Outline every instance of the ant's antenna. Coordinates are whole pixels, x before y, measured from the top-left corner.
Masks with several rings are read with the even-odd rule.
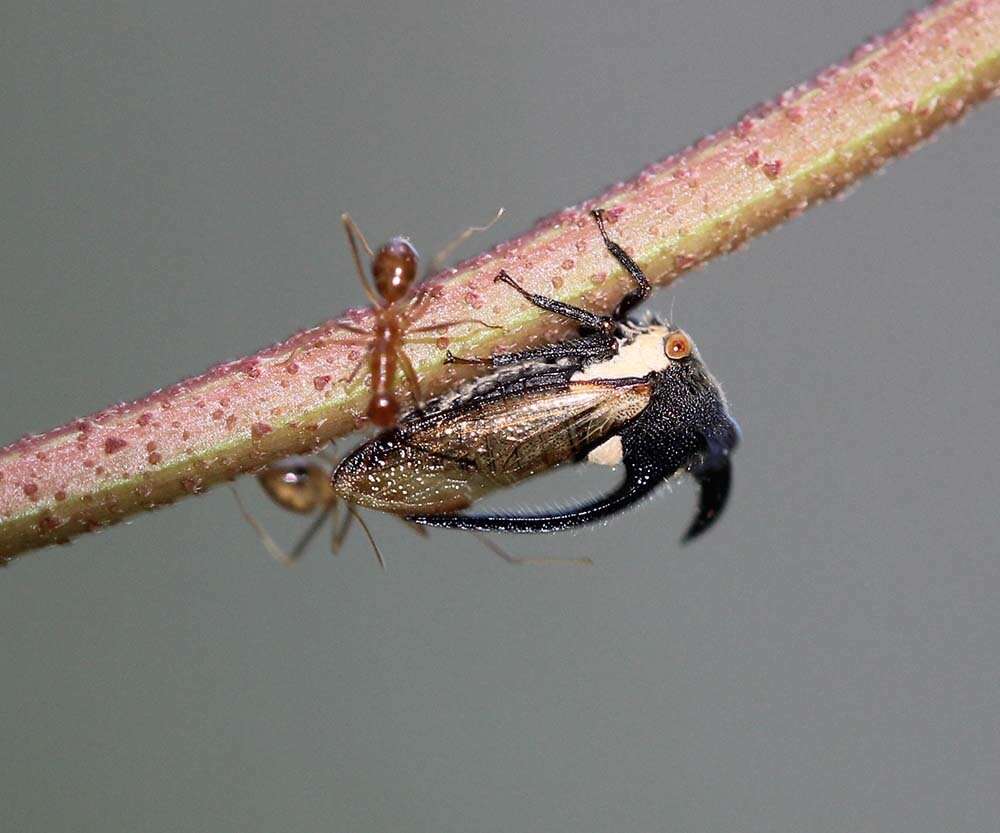
[[[359,513],[349,503],[345,501],[345,506],[350,514],[359,522],[372,548],[382,570],[386,572],[386,567],[384,559],[375,541],[369,528]]]
[[[467,228],[437,252],[430,262],[424,276],[432,275],[443,269],[452,252],[473,235],[487,231],[499,221],[505,210],[502,206],[491,221],[483,226],[471,226]]]
[[[285,566],[291,566],[294,562],[294,557],[286,553],[274,540],[266,530],[247,509],[235,487],[231,485],[229,487],[237,503],[240,512],[248,524],[253,528],[264,547],[274,559]]]
[[[380,306],[380,300],[369,285],[361,259],[356,238],[360,239],[369,258],[374,258],[374,254],[364,235],[349,214],[345,212],[340,216],[346,233],[360,281],[365,292],[373,306]]]

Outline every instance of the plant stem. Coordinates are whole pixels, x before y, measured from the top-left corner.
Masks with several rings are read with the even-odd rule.
[[[911,17],[902,27],[856,50],[850,59],[745,116],[735,126],[651,167],[597,198],[542,220],[529,232],[431,280],[435,299],[420,325],[473,317],[504,328],[495,330],[473,323],[432,343],[408,347],[426,394],[440,393],[459,378],[455,368],[442,365],[445,342],[458,354],[478,355],[564,336],[565,326],[516,299],[492,278],[503,267],[529,288],[594,309],[611,309],[627,288],[621,272],[605,251],[587,213],[595,205],[607,209],[612,233],[660,286],[670,283],[683,272],[798,213],[915,146],[939,126],[958,119],[969,106],[994,94],[1000,81],[1000,0],[943,2]],[[158,507],[288,455],[310,450],[359,427],[368,396],[366,372],[345,381],[362,356],[359,346],[341,343],[352,336],[326,322],[247,358],[225,364],[132,403],[120,405],[0,449],[0,560],[109,524],[143,510]],[[353,311],[348,318],[355,326],[371,327],[368,311]]]

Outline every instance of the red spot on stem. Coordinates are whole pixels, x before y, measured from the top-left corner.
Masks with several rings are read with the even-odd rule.
[[[266,423],[262,422],[256,422],[251,427],[251,437],[256,440],[261,438],[272,432],[272,427]]]
[[[777,178],[782,170],[783,164],[782,160],[778,159],[763,164],[762,169],[766,176],[771,179]]]
[[[104,442],[104,454],[113,454],[118,451],[120,451],[129,444],[119,437],[108,437]]]

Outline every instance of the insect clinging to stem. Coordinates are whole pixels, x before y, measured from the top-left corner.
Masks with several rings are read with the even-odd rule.
[[[352,218],[345,212],[342,219],[360,282],[372,306],[374,319],[369,330],[343,322],[334,322],[333,328],[352,334],[355,338],[341,339],[334,343],[356,345],[366,349],[346,381],[352,382],[367,360],[369,366],[371,395],[366,414],[378,428],[387,428],[397,421],[401,406],[395,390],[397,371],[401,370],[417,407],[423,403],[419,379],[405,348],[405,344],[435,344],[448,328],[474,323],[494,329],[502,328],[472,317],[446,321],[424,326],[415,326],[426,313],[433,296],[418,283],[419,255],[408,238],[395,236],[374,252]],[[467,228],[432,259],[424,277],[439,271],[455,248],[475,233],[485,231],[501,218],[503,208],[487,226]],[[371,283],[366,277],[358,241],[370,259]]]
[[[349,502],[341,500],[331,485],[330,473],[336,462],[332,456],[324,455],[320,457],[291,457],[272,463],[257,475],[257,480],[270,499],[285,510],[302,515],[318,514],[289,552],[283,550],[260,523],[247,509],[236,490],[232,490],[244,519],[252,526],[267,551],[279,562],[289,565],[296,561],[328,519],[334,521],[330,547],[332,553],[338,553],[354,519],[359,522],[381,567],[385,568],[384,559],[367,525]],[[337,515],[340,505],[344,510],[343,516],[338,523]]]
[[[237,491],[232,489],[241,513],[254,530],[269,554],[283,565],[290,566],[298,559],[328,519],[334,521],[330,545],[331,553],[338,554],[354,520],[359,523],[380,566],[385,570],[385,559],[362,515],[348,501],[341,498],[332,485],[331,472],[337,461],[332,454],[322,452],[316,457],[289,457],[271,464],[257,475],[258,482],[271,500],[285,510],[302,515],[316,515],[291,550],[285,552],[244,504]],[[541,564],[554,563],[591,564],[590,558],[515,557],[485,536],[472,530],[472,535],[484,546],[497,556],[511,564]],[[410,531],[427,538],[427,530],[416,524],[407,522]],[[343,507],[343,515],[338,522],[339,507]]]
[[[397,514],[419,524],[470,530],[527,533],[556,531],[604,519],[636,503],[677,472],[691,473],[700,486],[699,506],[683,540],[692,540],[713,525],[726,505],[731,483],[731,454],[741,437],[720,386],[705,367],[689,335],[674,326],[633,321],[628,313],[647,298],[652,288],[643,271],[606,232],[603,211],[591,212],[606,248],[628,275],[633,285],[609,317],[527,291],[503,270],[496,277],[534,306],[577,323],[581,333],[574,338],[517,352],[467,359],[448,355],[449,361],[487,366],[494,371],[455,399],[431,403],[425,411],[408,415],[393,429],[384,431],[344,458],[333,473],[333,488],[351,503]],[[624,464],[625,477],[616,489],[585,504],[531,514],[460,514],[479,497],[560,465],[584,460],[609,465]]]

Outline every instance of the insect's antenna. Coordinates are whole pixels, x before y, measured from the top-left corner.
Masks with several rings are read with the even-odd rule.
[[[369,258],[374,258],[374,254],[364,235],[349,214],[345,212],[340,216],[347,236],[360,282],[373,305],[378,306],[380,301],[369,285],[361,259],[356,238],[360,239]]]
[[[502,206],[491,221],[483,226],[471,226],[467,228],[437,252],[429,264],[425,273],[425,277],[434,274],[442,269],[454,251],[474,234],[488,231],[500,220],[505,210]]]
[[[296,544],[289,555],[289,558],[293,561],[299,557],[322,526],[330,515],[332,507],[323,510],[307,529]]]
[[[340,215],[352,247],[357,254],[357,248],[354,237],[360,238],[363,247],[369,258],[374,258],[374,253],[364,234],[349,213],[345,212]]]
[[[280,563],[286,566],[292,566],[295,557],[288,554],[278,545],[266,530],[247,509],[235,487],[231,485],[229,487],[237,503],[238,508],[244,519],[254,530],[262,544],[271,556]]]
[[[351,504],[345,501],[345,505],[348,511],[360,524],[372,548],[382,570],[386,572],[386,567],[384,559],[381,552],[376,543],[368,526],[359,513],[355,510]]]
[[[676,299],[676,295],[672,295],[671,300],[670,308],[668,316],[668,327],[673,330],[674,312],[674,307]]]

